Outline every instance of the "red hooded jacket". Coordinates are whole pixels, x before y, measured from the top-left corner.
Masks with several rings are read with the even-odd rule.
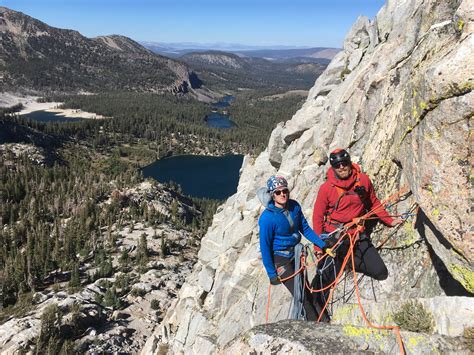
[[[327,181],[321,185],[315,203],[313,213],[313,230],[319,235],[324,232],[330,232],[336,229],[337,225],[328,223],[326,216],[330,215],[331,220],[338,223],[345,223],[349,222],[354,218],[362,215],[367,211],[382,205],[376,196],[372,183],[366,174],[362,173],[360,167],[356,164],[352,163],[352,175],[347,179],[339,179],[335,174],[334,170],[330,168],[327,173]],[[393,221],[385,209],[378,209],[376,214],[385,225],[390,226]],[[354,190],[355,186],[360,186],[364,187],[365,191],[362,199]],[[341,195],[341,191],[337,187],[348,192]]]

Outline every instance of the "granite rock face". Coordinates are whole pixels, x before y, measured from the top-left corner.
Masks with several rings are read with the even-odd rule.
[[[145,347],[142,353],[154,353],[164,343],[172,353],[214,353],[226,348],[245,353],[244,348],[232,348],[230,342],[252,328],[265,322],[268,281],[260,259],[257,220],[263,209],[255,195],[258,187],[263,186],[267,177],[277,172],[288,178],[292,197],[301,203],[305,215],[310,219],[318,187],[324,180],[328,166],[325,157],[335,147],[348,147],[353,158],[373,180],[379,198],[384,199],[405,185],[412,194],[389,211],[395,215],[419,207],[418,214],[395,231],[379,227],[373,235],[374,245],[386,241],[380,251],[390,272],[388,280],[378,282],[365,277],[359,282],[362,304],[367,307],[368,316],[383,324],[393,324],[392,313],[409,300],[419,299],[433,316],[436,341],[450,343],[446,348],[436,347],[440,351],[456,351],[456,338],[474,326],[455,315],[457,303],[470,315],[474,308],[473,236],[470,232],[472,219],[470,214],[472,150],[470,126],[474,112],[473,5],[472,0],[425,1],[421,0],[388,0],[373,21],[360,17],[347,36],[344,46],[312,88],[305,103],[292,119],[277,127],[271,136],[267,150],[254,159],[246,158],[241,173],[238,191],[218,209],[212,225],[202,243],[197,264],[181,290],[179,297]],[[337,301],[332,307],[335,323],[362,325],[359,312],[345,312],[346,307],[357,307],[350,276],[336,290]],[[270,322],[288,318],[289,293],[280,286],[272,288],[269,317]],[[259,327],[252,331],[252,339],[262,332],[259,344],[263,344],[270,335]],[[281,346],[278,351],[307,351],[290,344]],[[414,347],[413,353],[424,353],[426,349]],[[361,350],[360,345],[354,344],[351,351]],[[372,352],[391,352],[386,348]],[[339,353],[347,350],[342,344]],[[460,344],[458,351],[466,351]]]
[[[287,353],[308,354],[323,353],[321,354],[348,353],[368,354],[383,353],[396,353],[399,348],[395,337],[391,331],[352,326],[331,326],[301,321],[286,321],[255,327],[225,347],[223,353],[236,354],[248,354],[253,353],[264,354]],[[410,354],[424,354],[443,353],[470,354],[467,342],[463,339],[452,337],[445,337],[438,335],[422,335],[418,333],[403,332],[402,336],[407,339],[405,351]]]

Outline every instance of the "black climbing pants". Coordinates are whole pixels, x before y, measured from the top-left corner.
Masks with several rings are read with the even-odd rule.
[[[376,248],[375,248],[370,239],[365,233],[361,233],[359,240],[354,244],[354,256],[355,270],[377,280],[385,280],[388,276],[388,271],[385,264]],[[337,249],[336,264],[337,270],[340,270],[344,258],[349,250],[350,244],[349,240],[346,237],[338,251]],[[350,270],[352,267],[352,262],[349,258],[348,263]]]
[[[385,280],[388,276],[388,271],[385,264],[370,239],[365,233],[362,233],[359,240],[354,244],[354,258],[355,270],[377,280]],[[318,266],[318,272],[313,279],[312,284],[312,289],[320,289],[328,285],[334,281],[342,266],[343,261],[349,249],[350,245],[349,239],[345,238],[341,245],[336,249],[336,257],[334,260],[334,264],[328,263],[329,258],[325,258]],[[318,303],[324,305],[329,294],[329,289],[325,291],[316,293],[315,299]],[[350,257],[347,264],[348,270],[352,270],[352,262]]]
[[[306,287],[305,288],[303,284],[304,290],[303,306],[305,313],[307,321],[315,321],[318,319],[321,309],[319,303],[315,302],[314,298],[312,293],[308,291]],[[274,259],[275,267],[277,268],[278,276],[282,279],[286,278],[295,273],[295,264],[294,259],[289,259],[278,255],[274,255]],[[283,282],[283,284],[290,292],[293,297],[294,289],[294,282],[295,278],[291,278]],[[328,323],[329,319],[325,311],[325,315],[320,320]],[[304,282],[304,276],[300,279]]]

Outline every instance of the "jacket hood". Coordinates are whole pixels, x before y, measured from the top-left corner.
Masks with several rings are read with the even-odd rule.
[[[361,171],[361,170],[360,166],[354,163],[352,163],[352,172],[351,176],[346,179],[339,179],[336,175],[333,168],[332,167],[328,169],[327,174],[327,181],[329,181],[333,185],[346,190],[350,189],[356,182],[357,178],[357,176]]]
[[[270,202],[272,202],[273,201],[270,193],[266,187],[262,187],[257,190],[257,197],[264,207],[268,207]]]

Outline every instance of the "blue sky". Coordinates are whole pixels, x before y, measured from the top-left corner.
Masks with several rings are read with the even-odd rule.
[[[345,35],[359,15],[365,15],[372,19],[386,0],[202,0],[0,0],[0,5],[25,13],[54,27],[75,29],[87,37],[112,34],[121,34],[138,41],[171,42],[188,42],[211,43],[220,42],[267,46],[279,45],[341,47]]]

